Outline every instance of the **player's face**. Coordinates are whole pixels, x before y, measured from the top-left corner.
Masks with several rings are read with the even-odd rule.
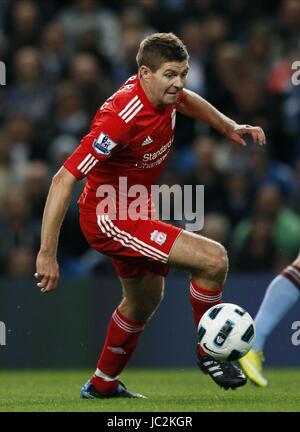
[[[167,105],[176,103],[178,99],[180,90],[184,87],[186,80],[189,67],[187,61],[182,62],[166,62],[161,65],[159,69],[154,72],[150,71],[147,77],[148,84],[148,88],[151,94],[152,101],[156,105]]]

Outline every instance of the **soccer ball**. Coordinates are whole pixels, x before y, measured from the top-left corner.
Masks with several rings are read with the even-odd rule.
[[[249,313],[238,305],[227,303],[222,303],[210,308],[202,317],[199,322],[198,329],[198,341],[205,352],[215,359],[221,361],[231,361],[240,359],[250,350],[255,340],[256,331],[254,322]]]

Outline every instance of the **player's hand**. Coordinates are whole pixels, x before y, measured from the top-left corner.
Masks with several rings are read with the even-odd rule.
[[[36,262],[36,273],[34,274],[35,278],[39,280],[37,286],[41,291],[43,293],[47,293],[55,289],[57,285],[59,277],[59,266],[56,259],[56,256],[47,253],[42,251],[41,250],[38,254]]]
[[[252,139],[253,139],[254,143],[258,143],[260,145],[264,145],[266,142],[266,138],[263,129],[260,127],[253,126],[247,125],[239,125],[237,124],[233,126],[232,130],[227,133],[227,137],[234,142],[240,145],[245,146],[247,145],[245,140],[243,138],[244,135],[251,135]]]

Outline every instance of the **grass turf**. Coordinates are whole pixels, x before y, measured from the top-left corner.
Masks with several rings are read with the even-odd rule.
[[[266,376],[270,383],[268,387],[264,389],[257,388],[249,383],[244,387],[234,391],[230,390],[226,391],[220,389],[206,376],[196,370],[127,370],[121,377],[131,390],[145,394],[149,398],[145,400],[128,399],[86,400],[79,399],[79,392],[82,385],[90,375],[90,371],[64,370],[32,370],[26,371],[16,370],[0,371],[0,412],[13,411],[17,412],[34,411],[72,411],[83,412],[92,411],[115,412],[172,412],[176,411],[185,412],[204,411],[208,412],[277,411],[300,411],[299,376],[300,369],[267,369]]]

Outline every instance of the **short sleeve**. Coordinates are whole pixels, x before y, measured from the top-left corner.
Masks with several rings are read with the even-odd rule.
[[[100,113],[96,115],[92,123],[90,132],[85,136],[82,139],[79,146],[65,162],[63,166],[77,178],[80,179],[84,178],[98,163],[103,163],[116,152],[121,150],[128,142],[128,137],[129,127],[120,116],[113,112],[106,112],[104,113],[100,111]]]
[[[176,106],[180,105],[185,99],[186,97],[186,92],[185,94],[184,90],[182,90],[179,93],[179,95],[178,99],[176,103]]]

